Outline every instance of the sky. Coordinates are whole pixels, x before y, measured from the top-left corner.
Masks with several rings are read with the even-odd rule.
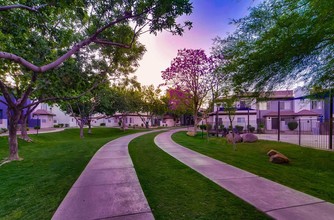
[[[160,33],[156,36],[152,34],[143,34],[140,38],[140,42],[144,44],[147,50],[141,61],[139,61],[140,66],[137,70],[135,74],[142,85],[153,85],[157,86],[162,83],[161,72],[170,66],[172,59],[175,58],[179,49],[204,49],[207,55],[209,56],[214,37],[225,37],[235,29],[234,25],[229,24],[232,19],[242,18],[248,14],[249,7],[255,6],[261,0],[190,0],[193,4],[193,13],[189,16],[184,16],[179,19],[182,20],[189,20],[193,22],[193,28],[190,30],[185,30],[184,36],[175,36],[168,32],[164,32]]]

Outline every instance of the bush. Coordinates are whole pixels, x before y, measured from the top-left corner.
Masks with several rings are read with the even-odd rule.
[[[244,127],[243,126],[235,125],[235,129],[237,129],[238,133],[242,133]]]
[[[64,124],[60,123],[61,124],[58,124],[60,128],[64,127]]]
[[[106,123],[100,123],[100,126],[106,126]]]
[[[207,129],[208,131],[212,130],[212,125],[210,124],[207,125]]]
[[[52,126],[55,128],[59,128],[61,126],[59,124],[57,125]]]
[[[297,121],[292,121],[288,122],[288,127],[291,131],[295,130],[298,126],[298,125]]]
[[[38,130],[39,128],[40,130],[40,126],[34,126],[34,129]]]
[[[0,129],[0,135],[2,133],[6,133],[8,130],[9,129],[3,128]]]
[[[199,128],[202,130],[206,130],[206,125],[202,124],[204,125],[200,125]]]
[[[246,127],[250,130],[248,131],[252,133],[255,131],[255,127],[254,127],[250,125],[249,125]]]

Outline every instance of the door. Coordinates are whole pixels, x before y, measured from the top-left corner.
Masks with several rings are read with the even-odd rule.
[[[278,129],[278,118],[272,118],[272,129]]]

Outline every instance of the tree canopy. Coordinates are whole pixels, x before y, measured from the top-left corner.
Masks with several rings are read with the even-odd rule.
[[[189,108],[193,111],[193,115],[195,124],[195,131],[197,124],[197,114],[205,99],[212,86],[214,79],[215,59],[206,55],[204,50],[198,49],[197,50],[191,49],[178,50],[177,57],[172,60],[171,66],[164,71],[162,71],[162,77],[165,81],[165,84],[170,86],[172,88],[179,90],[183,92],[183,94],[188,94],[190,102],[188,103],[182,103],[187,104]]]
[[[225,39],[215,39],[214,51],[224,55],[226,62],[225,70],[233,75],[235,84],[240,86],[244,89],[259,91],[264,90],[270,90],[279,85],[286,85],[300,81],[304,82],[308,86],[312,87],[317,85],[326,88],[333,86],[333,79],[334,59],[333,55],[334,43],[334,18],[331,13],[334,6],[334,1],[320,0],[267,0],[252,8],[249,15],[233,22],[237,27],[236,31]]]

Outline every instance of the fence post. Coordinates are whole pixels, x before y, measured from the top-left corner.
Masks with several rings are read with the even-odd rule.
[[[278,143],[280,140],[280,138],[281,124],[280,109],[280,101],[278,101]]]
[[[333,102],[332,89],[330,89],[329,96],[329,105],[330,103],[329,110],[330,115],[329,120],[329,149],[333,149],[333,142],[332,138],[333,134]]]
[[[299,146],[301,146],[301,119],[299,119],[298,126],[299,140]]]

